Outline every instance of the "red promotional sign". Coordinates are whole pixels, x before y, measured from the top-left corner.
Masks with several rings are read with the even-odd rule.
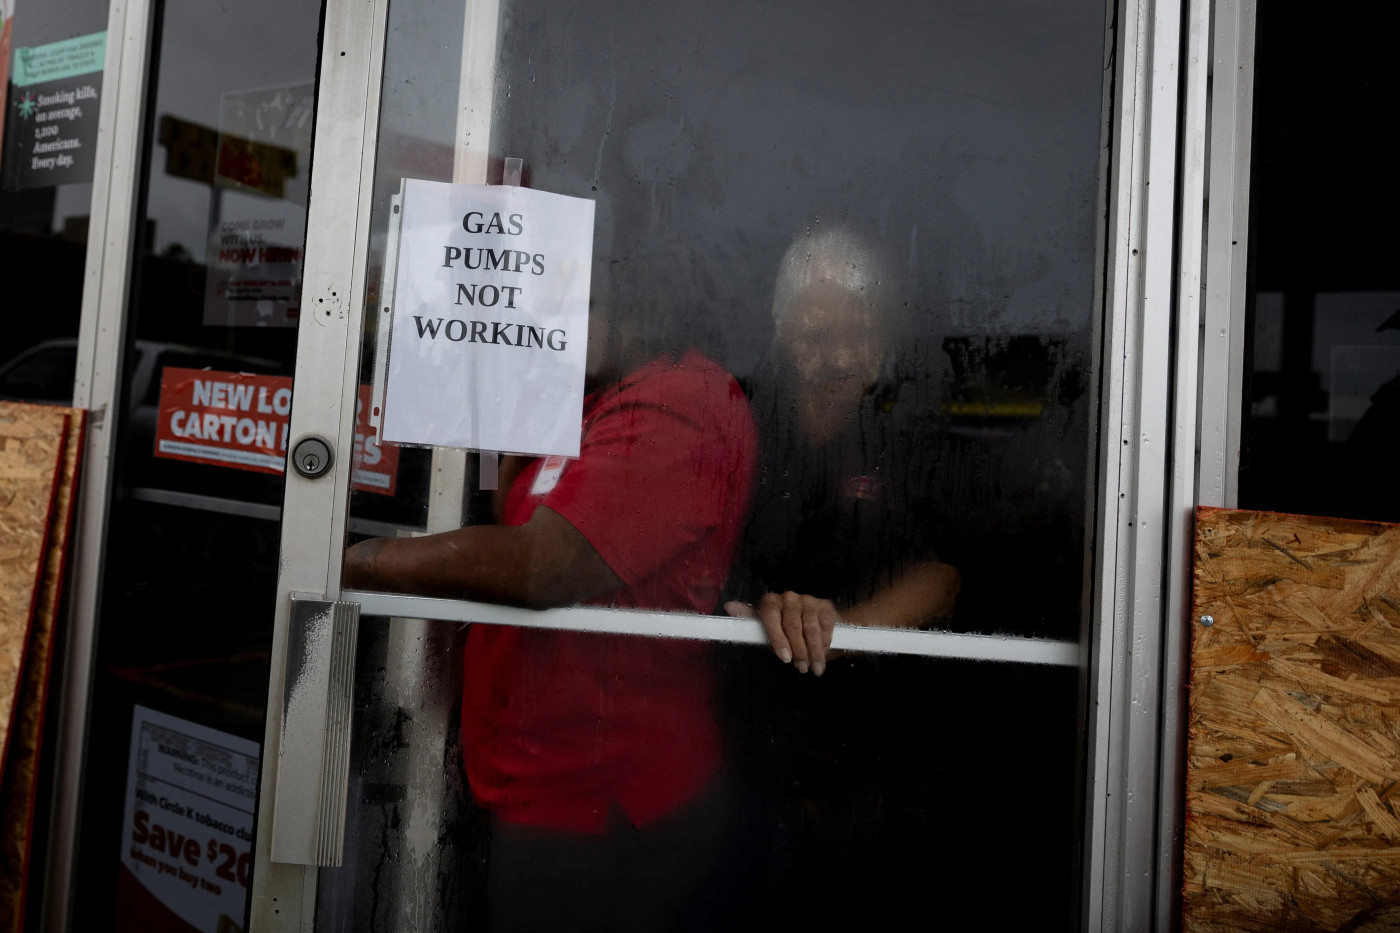
[[[360,385],[356,405],[353,461],[354,465],[353,474],[354,488],[365,491],[393,495],[395,489],[399,450],[396,445],[380,443],[377,430],[369,426],[368,413],[371,403],[371,386]]]
[[[167,367],[163,369],[155,445],[155,456],[276,474],[284,472],[288,440],[292,382],[289,377]],[[388,495],[394,494],[399,450],[392,445],[381,447],[366,418],[371,388],[361,385],[357,405],[352,475],[356,489]]]

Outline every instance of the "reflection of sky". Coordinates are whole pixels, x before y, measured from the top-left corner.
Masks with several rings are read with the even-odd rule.
[[[273,0],[241,0],[237,4],[173,3],[164,5],[155,115],[166,115],[218,129],[223,96],[227,93],[313,81],[316,69],[316,41],[320,15],[319,4],[277,2]],[[204,261],[209,220],[210,194],[209,185],[164,174],[165,147],[154,145],[147,215],[155,222],[155,250],[161,253],[174,243],[187,249],[197,262]]]
[[[1312,296],[1311,371],[1318,375],[1318,383],[1326,392],[1329,441],[1344,442],[1357,421],[1370,405],[1372,395],[1383,385],[1400,374],[1400,328],[1381,326],[1400,314],[1400,293],[1379,291],[1362,292],[1322,292]],[[1253,370],[1258,373],[1278,373],[1283,369],[1289,295],[1282,292],[1259,292],[1256,298],[1253,323]],[[1276,416],[1277,400],[1272,393],[1255,399],[1255,416]],[[1308,296],[1296,296],[1296,300],[1307,300]]]
[[[1400,292],[1333,292],[1317,294],[1314,299],[1313,367],[1322,377],[1322,384],[1328,391],[1328,439],[1336,444],[1345,441],[1356,423],[1370,406],[1372,397],[1380,387],[1400,374],[1400,328],[1376,329],[1395,315],[1400,307]]]
[[[838,3],[690,4],[657,9],[639,0],[625,0],[585,17],[563,2],[520,0],[503,11],[506,46],[497,85],[493,153],[526,157],[536,187],[608,200],[611,229],[600,229],[600,247],[629,260],[672,275],[671,307],[703,305],[724,330],[757,332],[766,313],[776,261],[794,236],[819,223],[847,226],[878,243],[914,330],[971,334],[1087,332],[1091,321],[1105,14],[1102,3],[950,2],[934,4],[863,3],[860,16]]]
[[[12,13],[12,48],[38,46],[106,30],[107,21],[107,0],[21,0],[16,11],[14,2],[7,2],[5,8]]]
[[[1330,348],[1328,391],[1328,440],[1336,444],[1346,441],[1355,425],[1371,407],[1373,397],[1380,388],[1400,375],[1400,343],[1392,345],[1335,345]]]
[[[1313,367],[1315,371],[1327,375],[1331,363],[1333,347],[1341,345],[1364,346],[1383,345],[1400,346],[1400,328],[1376,329],[1400,310],[1400,292],[1324,292],[1316,295],[1314,301]]]
[[[966,0],[928,4],[865,3],[859,16],[839,2],[656,5],[630,0],[586,8],[551,0],[506,3],[500,16],[506,44],[497,70],[492,155],[524,157],[536,188],[601,199],[598,251],[674,270],[671,286],[677,303],[703,301],[741,326],[766,313],[776,261],[793,236],[815,223],[852,225],[879,239],[903,294],[919,308],[920,326],[961,333],[1088,332],[1091,314],[1105,19],[1103,4]],[[398,174],[448,178],[462,15],[459,2],[423,2],[392,7],[380,167],[381,185],[392,186]]]
[[[692,266],[678,290],[704,282],[710,300],[748,316],[766,307],[775,262],[791,238],[815,220],[855,226],[880,239],[907,297],[931,325],[958,333],[1087,330],[1092,308],[1094,221],[1103,61],[1103,4],[964,0],[934,4],[865,3],[858,17],[836,2],[733,4],[720,15],[712,3],[656,6],[632,0],[612,11],[541,2],[508,4],[501,17],[510,44],[498,78],[495,153],[525,156],[537,187],[609,200],[617,229],[603,232],[614,250]],[[156,112],[217,128],[224,93],[309,80],[315,69],[316,6],[257,0],[236,5],[172,4],[165,7]],[[386,169],[427,176],[449,156],[455,119],[462,8],[460,0],[394,4],[386,76]],[[158,252],[178,243],[202,261],[208,225],[209,187],[163,174],[164,147],[155,146],[150,202]],[[86,213],[86,191],[61,192],[59,213]]]

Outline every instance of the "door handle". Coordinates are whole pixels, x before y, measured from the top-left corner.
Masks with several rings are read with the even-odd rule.
[[[285,673],[283,710],[275,799],[272,817],[272,859],[277,862],[339,867],[342,859],[347,803],[355,656],[361,604],[292,595]]]

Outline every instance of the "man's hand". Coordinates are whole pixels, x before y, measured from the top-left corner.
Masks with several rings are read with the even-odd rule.
[[[342,581],[346,587],[485,601],[538,609],[571,605],[618,588],[623,583],[583,535],[563,517],[547,507],[539,507],[523,526],[477,525],[415,538],[379,538],[360,542],[346,550]]]
[[[759,619],[767,634],[770,644],[778,658],[785,663],[792,662],[799,672],[822,676],[830,656],[830,645],[835,624],[841,620],[835,607],[829,600],[790,591],[780,594],[769,592],[760,599],[757,610],[743,602],[731,601],[724,606],[729,615]]]

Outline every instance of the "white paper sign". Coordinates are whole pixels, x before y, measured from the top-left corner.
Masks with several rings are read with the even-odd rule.
[[[257,743],[137,706],[132,729],[121,856],[123,887],[134,884],[144,888],[151,898],[130,898],[122,911],[123,929],[155,930],[171,927],[161,911],[168,910],[196,930],[208,933],[245,928],[244,910],[251,869],[254,806],[259,768],[259,748]]]
[[[405,181],[382,436],[389,442],[574,457],[579,454],[595,202],[517,187],[453,185],[412,179]]]

